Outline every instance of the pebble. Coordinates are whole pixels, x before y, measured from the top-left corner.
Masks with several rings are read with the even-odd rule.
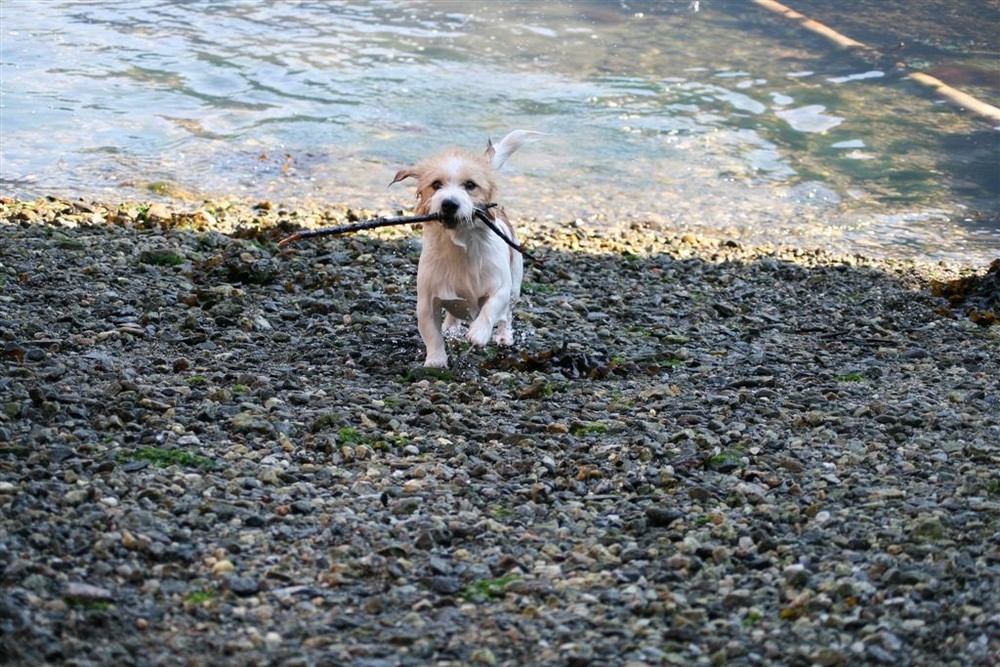
[[[244,576],[228,576],[225,581],[227,587],[231,592],[240,597],[248,597],[256,595],[259,591],[259,585],[256,579]]]
[[[79,582],[68,582],[65,587],[63,593],[64,598],[83,601],[109,601],[113,599],[113,593],[108,589],[100,586]]]
[[[232,561],[223,559],[216,562],[212,565],[212,570],[215,575],[225,575],[234,571],[235,567],[234,563]]]

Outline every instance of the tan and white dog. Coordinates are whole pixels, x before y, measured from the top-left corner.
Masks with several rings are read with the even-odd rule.
[[[494,340],[500,345],[513,345],[512,308],[519,297],[523,271],[523,258],[477,217],[476,208],[495,201],[498,192],[494,174],[520,146],[538,137],[541,133],[518,130],[510,133],[494,146],[490,141],[484,155],[479,156],[460,149],[447,149],[415,165],[399,170],[390,185],[408,178],[417,178],[417,215],[440,214],[440,220],[424,223],[423,242],[417,275],[417,312],[418,328],[426,349],[425,367],[447,367],[447,356],[443,333],[456,334],[462,321],[470,323],[465,338],[477,347],[487,345],[495,327]],[[516,235],[502,207],[496,205],[487,212],[498,227],[516,244]],[[442,332],[442,310],[445,314]]]

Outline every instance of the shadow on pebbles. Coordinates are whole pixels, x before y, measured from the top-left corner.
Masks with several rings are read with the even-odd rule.
[[[279,253],[274,241],[294,229],[365,216],[224,206],[183,215],[153,206],[1,201],[0,212],[0,659],[4,664],[535,665],[791,664],[992,665],[1000,647],[1000,330],[951,314],[928,285],[962,273],[947,267],[740,244],[641,228],[605,232],[583,226],[524,226],[523,237],[547,263],[527,270],[513,350],[450,343],[451,370],[425,372],[414,318],[418,232],[408,227],[297,244]]]

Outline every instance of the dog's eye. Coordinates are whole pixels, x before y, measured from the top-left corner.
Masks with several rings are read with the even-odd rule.
[[[478,187],[476,183],[471,180],[464,182],[463,186],[467,191],[471,191],[476,189]]]
[[[433,182],[432,181],[431,188],[436,191],[439,190],[443,187],[443,183],[441,181],[437,180]]]

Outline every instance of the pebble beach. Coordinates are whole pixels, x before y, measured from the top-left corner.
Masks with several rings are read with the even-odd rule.
[[[373,211],[283,209],[279,204],[214,204],[182,213],[163,204],[0,200],[0,660],[15,665],[570,665],[993,665],[1000,657],[1000,327],[975,322],[932,292],[931,285],[987,268],[872,258],[726,240],[638,225],[602,230],[582,224],[521,223],[521,241],[546,262],[527,269],[511,350],[449,342],[449,370],[425,370],[414,314],[419,228],[402,227],[275,246],[292,231],[373,217]]]

